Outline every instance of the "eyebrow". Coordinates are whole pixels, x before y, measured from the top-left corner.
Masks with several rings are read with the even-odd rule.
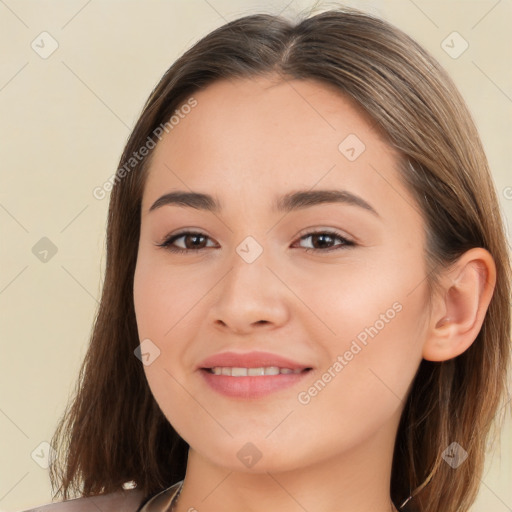
[[[327,189],[329,190],[308,190],[291,192],[279,197],[273,202],[273,211],[285,213],[303,209],[321,204],[340,203],[356,206],[366,210],[379,217],[378,213],[370,204],[360,197],[345,190]],[[149,212],[153,211],[165,205],[175,205],[193,208],[200,210],[209,211],[215,213],[219,213],[222,208],[220,201],[211,195],[202,193],[182,191],[173,191],[162,196],[156,200],[150,208]]]

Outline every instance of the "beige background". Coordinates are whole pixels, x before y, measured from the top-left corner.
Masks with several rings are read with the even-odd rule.
[[[51,501],[48,472],[34,461],[44,460],[45,442],[49,441],[76,379],[79,365],[84,355],[97,304],[105,264],[104,241],[108,198],[96,200],[91,191],[114,173],[124,144],[149,92],[170,64],[199,38],[226,21],[257,10],[293,16],[312,1],[189,0],[185,1],[38,1],[0,0],[0,35],[2,54],[0,73],[0,222],[1,230],[0,317],[2,352],[0,363],[0,511],[15,511]],[[510,223],[512,208],[512,174],[510,170],[510,129],[512,118],[511,31],[512,1],[435,1],[414,0],[358,1],[345,3],[374,12],[405,30],[433,53],[456,81],[474,116],[486,148],[504,212]],[[474,512],[504,512],[512,510],[512,437],[509,413],[501,445],[488,462]],[[444,51],[440,43],[455,30],[470,44],[467,50],[455,60]],[[48,237],[58,250],[45,264],[31,250],[42,237]],[[45,30],[58,42],[58,49],[44,60],[30,45],[51,49],[51,39],[39,35]],[[336,2],[321,3],[324,8]]]

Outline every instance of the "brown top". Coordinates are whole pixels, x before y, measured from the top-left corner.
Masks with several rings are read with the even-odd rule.
[[[141,507],[144,497],[142,491],[137,489],[127,489],[112,493],[87,497],[83,497],[45,505],[23,511],[24,512],[95,512],[99,511],[104,512],[166,512],[172,499],[177,492],[181,483],[181,481],[162,491],[151,498]]]
[[[77,498],[60,502],[44,505],[24,511],[25,512],[88,512],[92,511],[113,512],[135,512],[144,498],[143,493],[137,489],[125,489],[117,492],[94,496]]]
[[[173,499],[178,492],[183,481],[181,481],[162,491],[153,497],[148,501],[136,512],[168,512]]]
[[[84,497],[46,505],[27,510],[22,512],[89,512],[93,511],[110,512],[169,512],[171,503],[173,499],[178,492],[183,481],[180,481],[152,497],[142,505],[144,498],[143,493],[137,489],[129,489],[104,495],[100,495],[89,497]],[[414,512],[415,508],[408,504],[400,511],[407,512]]]

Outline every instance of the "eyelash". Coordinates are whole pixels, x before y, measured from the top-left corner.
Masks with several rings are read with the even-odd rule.
[[[332,238],[336,238],[342,241],[342,244],[338,246],[325,249],[309,248],[302,248],[307,252],[329,252],[343,249],[348,247],[352,247],[356,245],[353,241],[349,240],[338,233],[334,231],[326,231],[322,230],[320,231],[309,232],[300,237],[299,241],[315,235],[327,235]],[[187,235],[204,236],[208,239],[210,238],[203,233],[192,231],[186,231],[170,236],[161,243],[157,244],[156,245],[177,254],[183,254],[193,252],[199,252],[207,248],[193,249],[183,249],[170,245],[177,240]]]

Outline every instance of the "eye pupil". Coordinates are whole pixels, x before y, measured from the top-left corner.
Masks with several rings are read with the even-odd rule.
[[[202,238],[204,242],[205,237],[203,235],[199,234],[189,234],[191,235],[187,235],[184,237],[185,241],[188,239],[193,239],[196,241],[201,238]],[[202,244],[198,243],[193,243],[192,246],[192,248],[196,248],[200,246]],[[186,246],[189,244],[185,243],[185,247]]]
[[[314,234],[316,235],[312,235],[314,240],[324,240],[323,242],[320,242],[320,247],[326,247],[326,243],[328,246],[331,242],[332,244],[332,238],[330,235],[322,234]],[[330,239],[326,242],[325,242],[325,238]]]

